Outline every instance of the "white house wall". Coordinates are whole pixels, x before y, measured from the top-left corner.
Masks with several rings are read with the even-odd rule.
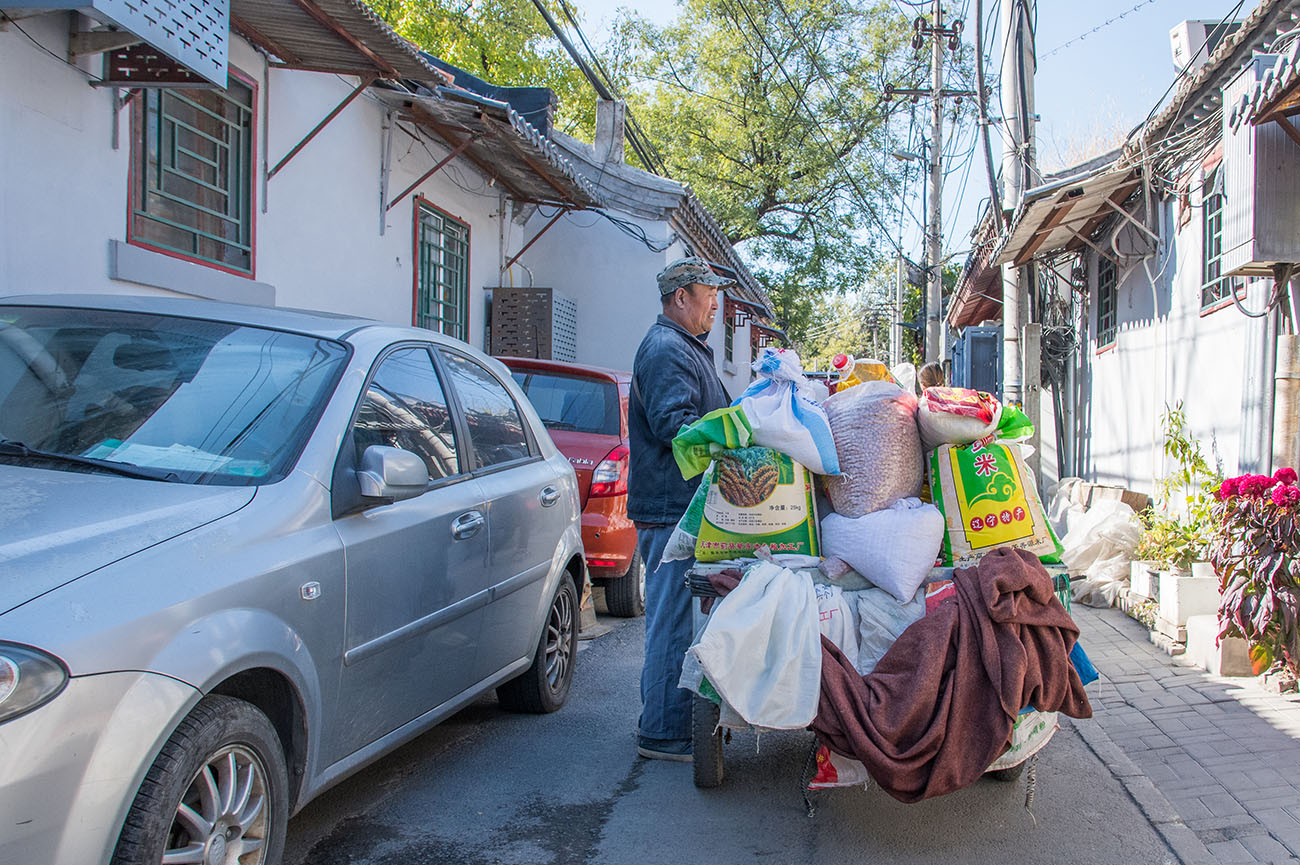
[[[130,108],[121,111],[118,150],[112,148],[112,90],[88,86],[88,76],[40,50],[13,27],[0,32],[0,154],[6,169],[0,192],[0,258],[1,294],[67,291],[203,295],[223,300],[225,288],[261,287],[266,302],[369,316],[406,325],[412,318],[414,194],[408,196],[387,212],[385,234],[379,235],[381,131],[385,109],[365,94],[341,112],[266,185],[255,182],[255,272],[252,280],[137,247],[126,248],[133,261],[161,265],[168,275],[162,286],[110,278],[110,252],[125,245],[130,147]],[[260,178],[265,132],[267,160],[273,166],[355,87],[355,79],[317,73],[271,69],[269,123],[264,123],[266,59],[240,38],[231,38],[230,65],[257,84],[255,157]],[[416,191],[470,227],[468,342],[483,347],[483,284],[495,284],[500,252],[497,216],[499,193],[467,160],[457,159]],[[448,151],[440,142],[422,144],[401,130],[393,138],[390,196],[404,189]],[[22,29],[57,55],[67,53],[67,18],[62,14],[23,19]],[[99,59],[84,62],[86,73],[98,73]],[[215,278],[215,289],[201,280]]]
[[[1157,481],[1172,469],[1163,455],[1161,417],[1166,409],[1181,402],[1188,422],[1187,434],[1201,442],[1206,458],[1230,474],[1252,467],[1253,443],[1243,440],[1243,419],[1259,413],[1260,389],[1245,387],[1245,370],[1260,351],[1254,325],[1231,305],[1204,314],[1200,307],[1203,253],[1202,214],[1198,192],[1194,191],[1191,219],[1177,229],[1172,202],[1162,204],[1161,233],[1165,239],[1159,254],[1121,269],[1117,295],[1118,336],[1113,348],[1099,350],[1097,339],[1097,258],[1089,255],[1089,337],[1083,349],[1084,380],[1079,404],[1083,476],[1098,483],[1117,484],[1152,493]],[[1139,240],[1126,228],[1115,243],[1122,251],[1136,248]],[[1262,283],[1252,283],[1245,305],[1259,309]]]
[[[562,216],[520,259],[506,276],[506,284],[550,286],[576,302],[578,310],[578,340],[577,362],[630,371],[641,340],[662,309],[656,286],[656,276],[668,262],[687,254],[679,239],[662,252],[655,252],[638,239],[628,235],[599,214],[579,211]],[[737,327],[734,339],[735,359],[730,365],[723,360],[724,335],[722,298],[709,343],[713,350],[720,378],[730,394],[737,396],[749,383],[750,327]],[[510,221],[507,226],[507,258],[511,257],[555,215],[545,208],[522,227]],[[639,227],[654,245],[661,245],[671,237],[668,223],[620,215],[622,219]]]

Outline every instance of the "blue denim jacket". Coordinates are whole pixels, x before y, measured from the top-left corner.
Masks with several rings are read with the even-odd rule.
[[[711,411],[729,405],[731,401],[716,373],[712,349],[700,338],[661,314],[641,343],[634,360],[632,393],[629,404],[630,470],[627,510],[632,521],[655,524],[673,524],[684,514],[701,478],[684,481],[671,452],[671,441],[682,425],[689,424]]]

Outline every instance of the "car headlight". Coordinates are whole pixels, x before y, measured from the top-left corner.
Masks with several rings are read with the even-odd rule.
[[[34,710],[59,694],[69,679],[67,670],[59,660],[48,654],[27,646],[0,642],[0,723]]]

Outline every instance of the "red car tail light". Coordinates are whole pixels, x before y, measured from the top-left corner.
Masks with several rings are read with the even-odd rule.
[[[593,498],[626,494],[629,469],[629,449],[621,444],[609,452],[593,471],[588,495]]]

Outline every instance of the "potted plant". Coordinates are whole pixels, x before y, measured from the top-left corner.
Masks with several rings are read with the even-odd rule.
[[[1272,476],[1246,475],[1222,481],[1213,510],[1216,521],[1209,557],[1217,570],[1223,597],[1218,610],[1220,639],[1233,636],[1243,637],[1249,645],[1252,668],[1258,674],[1275,664],[1282,664],[1295,677],[1300,659],[1300,528],[1297,518],[1300,496],[1296,470],[1283,467]]]
[[[1186,415],[1179,402],[1161,417],[1164,434],[1163,452],[1174,468],[1156,484],[1157,510],[1144,512],[1144,533],[1136,554],[1140,560],[1155,561],[1160,572],[1157,584],[1149,587],[1159,604],[1156,629],[1178,642],[1185,642],[1187,618],[1195,615],[1212,614],[1218,605],[1218,581],[1206,559],[1215,521],[1212,511],[1221,476],[1206,460],[1199,442],[1188,435]]]

